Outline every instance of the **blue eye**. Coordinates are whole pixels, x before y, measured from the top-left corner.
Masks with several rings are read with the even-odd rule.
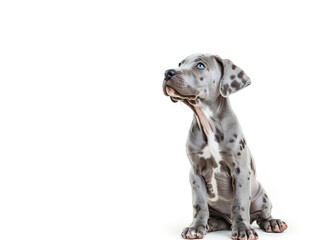
[[[205,67],[202,63],[198,63],[196,67],[201,70],[205,69]]]

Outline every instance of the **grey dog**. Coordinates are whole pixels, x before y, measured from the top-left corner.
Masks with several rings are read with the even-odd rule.
[[[191,239],[202,238],[207,232],[232,229],[232,238],[245,240],[259,238],[256,232],[250,224],[255,220],[260,228],[267,232],[282,232],[287,229],[287,224],[279,219],[273,219],[271,215],[272,204],[264,189],[256,179],[256,173],[255,164],[238,121],[230,105],[228,96],[237,91],[244,88],[250,84],[250,79],[240,68],[227,59],[221,59],[218,55],[202,54],[194,54],[181,61],[178,68],[166,70],[163,85],[164,94],[170,97],[173,102],[181,101],[190,107],[194,112],[194,116],[187,140],[187,154],[191,163],[190,180],[194,213],[191,225],[183,230],[182,237]]]

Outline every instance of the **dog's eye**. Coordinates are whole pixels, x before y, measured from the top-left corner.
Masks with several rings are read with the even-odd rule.
[[[201,70],[205,69],[205,67],[202,63],[198,63],[196,67]]]

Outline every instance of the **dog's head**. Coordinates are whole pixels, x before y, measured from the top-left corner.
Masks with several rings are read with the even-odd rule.
[[[165,72],[165,78],[163,82],[163,86],[164,94],[171,97],[172,102],[176,102],[180,100],[185,103],[193,105],[197,103],[198,100],[212,101],[216,100],[219,96],[227,97],[231,94],[249,85],[250,81],[249,77],[238,67],[229,60],[227,59],[221,59],[218,55],[202,54],[195,54],[188,57],[179,63],[179,67],[174,69],[170,69]]]

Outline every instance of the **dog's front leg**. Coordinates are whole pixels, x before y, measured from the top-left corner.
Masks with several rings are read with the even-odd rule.
[[[248,239],[252,240],[258,237],[256,231],[251,227],[250,222],[250,207],[251,191],[250,174],[250,170],[246,167],[244,168],[238,167],[235,169],[234,186],[235,190],[235,194],[232,205],[232,239],[239,239],[246,240]]]
[[[209,216],[209,213],[207,201],[207,194],[206,185],[204,179],[196,173],[195,169],[191,169],[190,174],[190,182],[192,189],[192,199],[194,212],[193,217],[193,221],[189,227],[185,228],[181,234],[183,238],[188,238],[192,239],[197,238],[202,238],[206,233],[206,227]]]

